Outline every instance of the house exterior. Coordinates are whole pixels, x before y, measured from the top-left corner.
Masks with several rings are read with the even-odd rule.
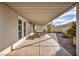
[[[49,22],[53,19],[53,20],[58,17],[62,14],[70,10],[74,7],[75,7],[77,3],[73,2],[67,3],[63,2],[65,3],[49,3],[51,2],[47,3],[42,2],[44,3],[17,3],[19,2],[15,3],[10,3],[12,2],[8,3],[10,2],[6,3],[2,3],[1,1],[0,6],[0,55],[1,53],[4,54],[4,53],[8,54],[6,53],[12,50],[9,48],[13,48],[12,49],[16,47],[20,44],[28,37],[31,32],[33,32],[33,25],[44,25]],[[79,31],[77,34],[77,40],[79,40],[78,38],[79,38]],[[79,52],[79,46],[76,47],[78,47],[77,51]],[[77,23],[77,27],[79,24],[79,20]],[[78,41],[77,45],[79,45],[79,41]],[[79,28],[76,29],[79,30]],[[78,54],[79,56],[79,53],[77,53]],[[78,9],[79,11],[79,8]],[[5,50],[6,49],[8,50]]]
[[[5,7],[7,6],[1,3],[0,4],[0,51],[1,51],[7,48],[18,41],[30,34],[32,31],[32,24],[28,23],[27,20],[26,20],[21,16],[17,13],[8,7]],[[19,24],[19,19],[22,23],[23,24]],[[24,36],[24,30],[27,31],[25,33],[26,33]],[[25,28],[25,30],[24,28],[24,26],[27,26]],[[26,24],[24,25],[24,23],[25,21]],[[21,36],[21,38],[18,37]],[[19,26],[20,25],[22,26]],[[19,32],[20,31],[22,32]],[[20,34],[19,35],[19,33],[20,33]]]

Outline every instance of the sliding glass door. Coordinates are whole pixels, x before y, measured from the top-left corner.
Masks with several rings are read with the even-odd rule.
[[[18,23],[18,39],[21,39],[22,37],[22,22],[19,18]]]

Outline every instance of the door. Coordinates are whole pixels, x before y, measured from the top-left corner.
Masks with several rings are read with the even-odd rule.
[[[19,18],[18,23],[18,39],[21,39],[22,37],[22,22]]]
[[[26,36],[26,22],[24,22],[24,36]]]

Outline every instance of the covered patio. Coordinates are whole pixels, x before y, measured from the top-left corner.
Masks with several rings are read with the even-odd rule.
[[[4,11],[2,15],[6,16],[6,17],[3,17],[4,20],[4,18],[8,18],[7,15],[7,12],[9,15],[12,13],[8,13],[10,10],[11,12],[11,10],[15,12],[16,13],[11,15],[13,16],[16,14],[24,18],[19,18],[21,19],[25,19],[23,20],[27,23],[25,24],[27,25],[28,22],[30,25],[30,26],[26,26],[22,24],[24,24],[24,23],[19,21],[20,22],[16,21],[16,23],[21,23],[17,25],[19,26],[16,25],[16,29],[12,30],[11,28],[11,30],[12,33],[10,33],[10,35],[15,35],[16,38],[14,39],[18,39],[13,42],[11,39],[10,37],[9,43],[12,43],[8,45],[10,45],[11,46],[9,50],[12,50],[8,52],[9,53],[5,55],[8,56],[72,56],[72,54],[68,52],[65,48],[60,45],[58,39],[56,35],[56,33],[52,33],[52,30],[51,33],[46,33],[44,30],[45,29],[44,26],[48,23],[50,22],[52,25],[52,20],[53,20],[65,13],[75,7],[78,3],[74,2],[62,2],[64,3],[60,2],[56,3],[57,2],[32,2],[34,3],[30,2],[15,2],[17,3],[11,2],[7,2],[5,3],[1,3],[2,11],[4,10],[5,12]],[[35,34],[34,38],[30,38],[30,36],[33,32]],[[16,45],[16,47],[14,47],[14,44],[12,44],[18,42],[19,41],[19,44]],[[18,27],[19,29],[21,24],[22,26],[21,27],[21,31],[18,30]],[[39,35],[41,32],[41,34],[38,38],[36,35]],[[16,16],[15,16],[16,18],[17,20],[18,18]],[[16,30],[16,32],[14,32],[12,31]],[[13,23],[12,23],[13,25],[15,24]],[[38,31],[36,31],[37,28]],[[39,34],[37,34],[35,33],[39,33]],[[6,9],[4,8],[7,7]],[[7,10],[10,9],[9,11]],[[15,27],[14,25],[13,27]],[[11,34],[13,33],[15,34]],[[36,26],[36,29],[35,28]],[[29,28],[31,29],[28,29]],[[43,31],[42,29],[43,28]],[[5,40],[5,37],[4,38]],[[19,39],[18,38],[19,36]],[[3,52],[2,53],[3,55]]]

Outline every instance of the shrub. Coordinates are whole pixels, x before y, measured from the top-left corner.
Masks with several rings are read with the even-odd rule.
[[[73,37],[76,36],[76,25],[77,24],[73,23],[72,27],[67,30],[67,34]]]
[[[51,26],[53,25],[49,24],[48,23],[47,28],[48,32],[51,32]]]

